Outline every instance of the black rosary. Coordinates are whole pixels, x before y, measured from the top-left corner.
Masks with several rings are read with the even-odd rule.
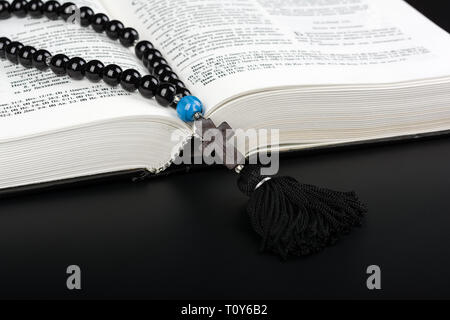
[[[142,76],[136,69],[128,69],[123,71],[121,67],[115,64],[104,65],[100,60],[93,60],[86,62],[83,58],[77,57],[70,58],[63,54],[57,54],[53,56],[46,50],[40,50],[9,39],[5,37],[0,37],[0,57],[28,68],[34,68],[43,71],[49,68],[58,76],[66,75],[75,80],[80,80],[85,77],[93,82],[103,81],[110,86],[116,86],[120,84],[123,89],[129,92],[139,91],[142,96],[149,99],[154,98],[163,107],[171,106],[176,109],[180,118],[184,121],[189,122],[201,118],[203,114],[203,107],[199,99],[193,96],[169,65],[159,50],[155,49],[152,43],[148,41],[139,41],[139,33],[133,28],[125,27],[123,23],[117,20],[111,20],[103,13],[95,13],[91,8],[84,6],[79,9],[79,23],[84,27],[91,27],[98,33],[105,32],[110,39],[117,40],[126,48],[135,46],[135,54],[151,74]],[[0,1],[0,19],[6,19],[12,16],[22,18],[28,15],[34,18],[40,18],[45,15],[48,19],[55,20],[62,19],[66,21],[76,12],[77,6],[73,3],[69,2],[62,4],[56,1],[49,1],[33,0],[29,2],[25,0],[15,0],[10,4],[6,1]]]
[[[291,177],[265,177],[261,175],[261,167],[257,165],[247,165],[235,163],[226,166],[239,174],[238,187],[242,192],[250,197],[247,209],[253,228],[261,238],[261,251],[271,251],[285,258],[291,255],[304,256],[319,252],[350,232],[352,228],[359,225],[367,210],[353,192],[340,192],[300,183]],[[49,68],[58,76],[66,75],[75,80],[86,78],[93,82],[103,81],[110,86],[120,86],[130,93],[138,90],[142,96],[149,99],[154,97],[161,106],[170,106],[176,109],[179,117],[185,122],[198,121],[202,123],[202,132],[197,132],[201,139],[205,136],[205,130],[212,129],[226,130],[231,128],[225,122],[216,128],[212,120],[203,118],[204,110],[201,101],[190,92],[169,65],[160,52],[148,41],[139,41],[139,34],[134,28],[125,27],[119,20],[111,20],[103,13],[95,13],[90,7],[80,7],[79,12],[79,21],[82,27],[90,26],[98,33],[105,32],[110,39],[119,41],[125,47],[135,46],[135,53],[151,74],[143,76],[134,69],[123,70],[115,64],[105,65],[96,59],[88,62],[79,57],[70,58],[63,54],[52,55],[46,50],[40,50],[0,36],[0,58],[6,59],[15,64],[44,71]],[[52,20],[62,19],[68,21],[78,9],[75,4],[69,2],[61,4],[56,1],[27,0],[15,0],[11,3],[0,0],[0,20],[15,16],[21,18],[29,15],[33,18],[47,17]],[[230,138],[226,134],[223,141],[203,141],[203,147],[214,144],[224,147]]]

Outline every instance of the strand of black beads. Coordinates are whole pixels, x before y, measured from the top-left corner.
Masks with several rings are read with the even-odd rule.
[[[100,33],[105,32],[110,39],[117,40],[125,47],[135,46],[134,50],[138,59],[142,61],[151,74],[142,76],[134,69],[123,70],[119,66],[112,64],[106,66],[98,60],[86,61],[79,57],[70,58],[62,54],[58,54],[52,57],[47,50],[37,50],[30,46],[24,46],[19,42],[13,42],[6,38],[0,38],[0,58],[6,58],[10,61],[28,68],[35,67],[40,70],[50,69],[57,75],[67,75],[76,80],[86,78],[93,82],[97,82],[103,79],[106,84],[113,86],[121,85],[125,90],[131,92],[138,90],[144,98],[155,98],[160,105],[176,107],[178,101],[182,98],[191,94],[184,84],[178,77],[164,58],[160,51],[155,48],[151,42],[146,40],[138,42],[139,38],[138,32],[132,28],[125,27],[123,23],[117,20],[110,20],[108,16],[102,13],[95,13],[90,7],[84,6],[79,9],[79,24],[84,27],[91,26],[95,31]],[[67,21],[78,8],[73,2],[60,3],[53,0],[44,2],[40,0],[15,0],[11,3],[0,0],[0,19],[6,19],[12,16],[21,18],[29,15],[33,18],[39,18],[45,15],[48,19],[55,20],[60,18]]]
[[[143,97],[150,99],[154,97],[159,104],[166,107],[172,103],[175,93],[173,85],[166,83],[161,83],[154,75],[147,75],[143,76],[136,70],[132,69],[128,69],[124,71],[117,65],[113,64],[105,65],[99,60],[92,60],[88,62],[79,57],[70,58],[63,54],[57,54],[53,56],[46,50],[37,50],[33,47],[29,46],[24,46],[22,43],[13,41],[5,37],[0,37],[0,58],[9,60],[10,62],[21,65],[27,68],[35,68],[42,71],[49,69],[56,75],[61,76],[66,75],[75,80],[80,80],[85,77],[92,82],[98,82],[102,80],[107,84],[111,86],[116,86],[120,84],[123,89],[129,92],[133,92],[138,90]]]

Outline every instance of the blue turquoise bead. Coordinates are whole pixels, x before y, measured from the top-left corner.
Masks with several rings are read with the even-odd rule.
[[[186,122],[190,122],[195,120],[194,117],[195,114],[198,113],[204,114],[204,110],[203,106],[201,102],[197,97],[193,96],[185,96],[178,102],[177,107],[177,112],[180,119]]]

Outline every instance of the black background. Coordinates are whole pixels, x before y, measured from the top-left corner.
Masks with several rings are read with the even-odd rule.
[[[379,298],[450,298],[450,137],[307,154],[300,154],[283,158],[281,174],[293,176],[305,182],[343,190],[355,189],[371,209],[363,227],[333,247],[316,256],[284,262],[273,256],[258,253],[258,240],[251,231],[244,210],[247,199],[236,188],[235,176],[223,169],[217,168],[135,184],[125,181],[111,182],[16,197],[0,201],[0,298],[90,298],[225,299]],[[409,1],[443,27],[450,30],[446,1]],[[82,291],[71,292],[66,289],[66,267],[73,263],[82,267]],[[374,263],[382,268],[382,291],[369,291],[366,287],[366,267]]]

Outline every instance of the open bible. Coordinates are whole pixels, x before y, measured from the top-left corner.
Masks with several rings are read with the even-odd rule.
[[[265,149],[280,151],[305,149],[445,132],[450,129],[450,36],[402,0],[120,0],[80,0],[75,2],[79,7],[88,6],[138,30],[142,39],[150,40],[163,55],[192,93],[201,99],[206,109],[205,115],[216,123],[227,122],[235,129],[280,129],[280,144],[276,146],[260,143],[245,155]],[[192,126],[179,120],[175,110],[158,106],[156,102],[101,82],[94,84],[86,80],[74,81],[67,77],[57,77],[50,71],[30,70],[1,59],[0,71],[0,190],[133,170],[143,170],[153,173],[163,172],[171,165],[184,142],[190,140],[195,132]],[[133,68],[144,74],[148,73],[133,52],[91,29],[60,21],[11,18],[1,22],[1,35],[55,53],[118,64],[124,69]],[[173,139],[175,131],[181,139]]]

